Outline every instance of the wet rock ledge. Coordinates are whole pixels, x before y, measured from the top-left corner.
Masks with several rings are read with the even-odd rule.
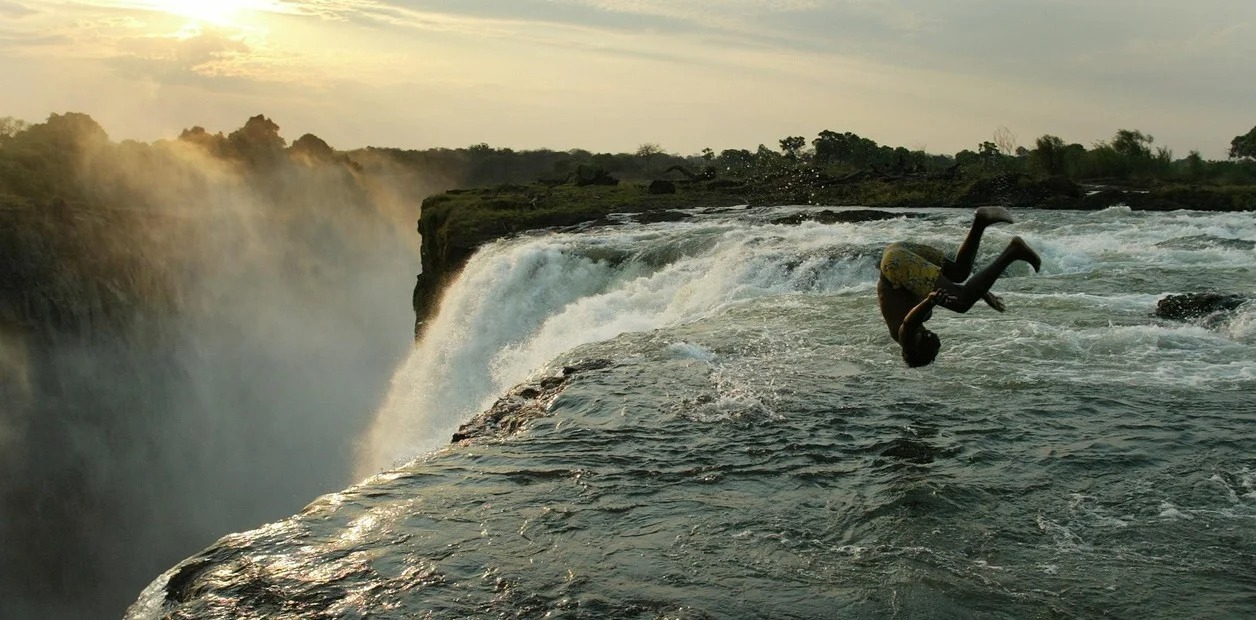
[[[561,375],[542,378],[538,381],[517,386],[501,398],[489,409],[459,427],[452,437],[454,443],[477,439],[503,437],[516,433],[532,420],[548,415],[548,409],[555,399],[567,386],[572,378],[579,374],[608,367],[612,363],[608,360],[595,359],[562,368]]]

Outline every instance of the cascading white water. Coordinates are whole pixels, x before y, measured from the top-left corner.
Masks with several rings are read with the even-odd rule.
[[[848,287],[870,287],[870,275],[875,273],[875,227],[834,226],[756,226],[727,222],[636,227],[581,234],[553,234],[498,242],[480,250],[443,296],[439,313],[396,376],[390,393],[359,448],[359,476],[370,475],[446,443],[458,425],[489,406],[494,399],[556,356],[581,344],[606,340],[626,332],[645,331],[694,320],[746,299],[792,292],[835,291]]]
[[[647,331],[693,321],[751,299],[794,293],[834,293],[874,289],[880,249],[911,230],[912,239],[953,250],[968,229],[970,213],[948,211],[925,229],[901,218],[860,224],[781,226],[745,218],[615,228],[583,233],[541,235],[497,242],[482,249],[445,293],[438,316],[394,378],[390,394],[359,445],[358,477],[373,474],[445,444],[458,425],[490,406],[493,400],[560,354],[582,344],[607,340],[623,333]],[[1113,226],[1113,221],[1144,220],[1149,216],[1116,207],[1063,226],[1028,217],[1014,229],[990,229],[981,252],[994,255],[1013,233],[1031,239],[1047,264],[1040,276],[1086,274],[1092,278],[1119,281],[1127,271],[1151,265],[1179,266],[1205,260],[1211,267],[1234,265],[1236,275],[1250,263],[1251,251],[1241,240],[1250,235],[1251,221],[1244,213],[1154,218],[1145,226]],[[1101,303],[1143,307],[1154,303],[1156,295],[1142,294],[1128,298],[1108,297]],[[1044,300],[1080,294],[1070,290],[1053,291],[1049,280],[1039,279],[1035,295]],[[1229,328],[1240,341],[1252,330],[1242,314]],[[1226,289],[1230,284],[1219,280],[1210,284]],[[1175,247],[1185,236],[1187,249]]]

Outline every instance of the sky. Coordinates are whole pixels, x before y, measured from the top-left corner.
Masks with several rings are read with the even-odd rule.
[[[989,140],[1003,127],[1028,149],[1044,133],[1089,146],[1123,129],[1140,129],[1179,158],[1196,149],[1209,159],[1223,159],[1231,140],[1256,126],[1256,0],[478,0],[0,0],[0,115],[40,123],[52,113],[87,112],[116,140],[173,138],[192,125],[229,133],[257,113],[273,119],[289,141],[311,132],[340,150],[372,146],[407,148],[458,147],[484,142],[496,147],[630,152],[647,142],[684,156],[711,149],[773,147],[785,136],[815,137],[821,130],[851,131],[883,144],[950,154]]]

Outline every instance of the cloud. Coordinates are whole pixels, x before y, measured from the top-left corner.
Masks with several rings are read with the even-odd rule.
[[[45,47],[57,47],[67,45],[71,41],[66,37],[54,34],[43,34],[19,31],[0,26],[0,50],[10,50],[14,51],[27,50]]]
[[[4,0],[0,0],[0,16],[11,19],[19,19],[33,15],[37,13],[37,10],[23,3]]]
[[[125,55],[173,62],[182,67],[190,69],[232,56],[249,54],[251,50],[242,37],[225,29],[210,26],[190,25],[174,35],[145,36],[125,38],[118,41],[118,47]]]
[[[288,82],[306,80],[325,74],[329,67],[316,53],[309,53],[294,46],[283,48],[272,45],[266,30],[248,26],[199,23],[181,16],[139,7],[148,5],[133,2],[120,4],[67,3],[62,12],[30,11],[24,23],[0,26],[0,47],[30,57],[41,57],[64,63],[104,64],[118,70],[122,78],[173,84],[197,84],[235,89],[229,84],[214,84],[212,78],[231,78]]]
[[[48,32],[40,28],[36,18],[45,13],[28,3],[0,0],[0,37],[0,49],[12,52],[20,52],[25,50],[65,45],[70,41],[60,34]]]

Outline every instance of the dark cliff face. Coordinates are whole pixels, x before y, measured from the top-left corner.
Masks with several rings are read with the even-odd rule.
[[[450,219],[457,216],[448,209],[441,208],[438,201],[428,199],[424,204],[423,213],[418,222],[418,233],[421,238],[420,258],[421,268],[412,297],[412,303],[416,318],[414,338],[419,339],[424,324],[435,312],[439,304],[439,294],[457,274],[480,245],[488,240],[478,235],[457,232],[451,229]]]

